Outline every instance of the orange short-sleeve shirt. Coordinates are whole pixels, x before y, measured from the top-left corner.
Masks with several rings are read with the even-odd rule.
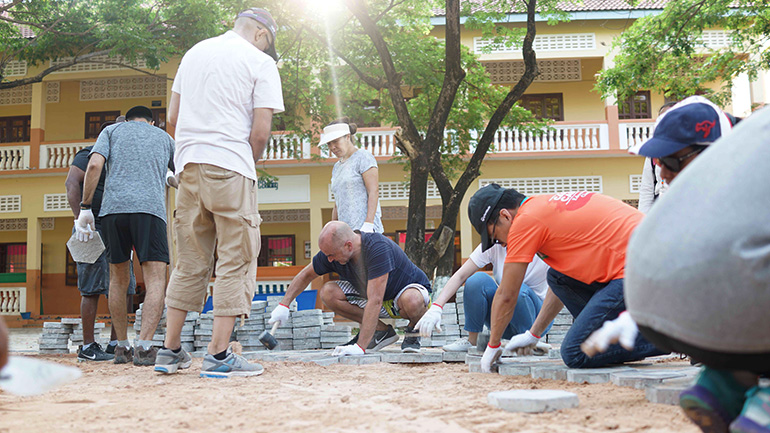
[[[508,232],[506,263],[521,262],[529,263],[536,253],[555,270],[584,283],[605,282],[624,277],[626,250],[628,242],[633,231],[643,218],[643,213],[620,201],[601,194],[583,191],[530,197],[520,207]]]

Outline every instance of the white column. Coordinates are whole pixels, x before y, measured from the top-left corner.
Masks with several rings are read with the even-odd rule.
[[[732,114],[739,117],[743,117],[748,116],[751,112],[751,88],[748,75],[745,73],[740,74],[732,80]]]
[[[750,83],[751,91],[751,99],[753,104],[764,104],[770,102],[770,71],[759,71],[756,80]]]

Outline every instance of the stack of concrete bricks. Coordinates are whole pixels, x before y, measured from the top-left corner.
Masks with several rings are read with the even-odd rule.
[[[194,343],[195,339],[194,333],[195,327],[197,320],[200,316],[200,313],[191,311],[187,313],[182,329],[181,334],[181,345],[184,350],[188,352],[193,352],[195,349]]]
[[[457,291],[455,303],[447,303],[443,306],[441,323],[442,333],[433,332],[431,337],[421,337],[421,347],[440,347],[454,342],[462,336],[467,336],[467,332],[464,329],[465,319],[464,302],[464,286]]]
[[[204,314],[200,314],[195,323],[194,329],[193,331],[194,339],[193,343],[194,351],[206,351],[212,335],[213,333],[213,322],[214,316],[212,311]]]
[[[245,319],[242,326],[240,321],[236,321],[236,339],[242,346],[244,351],[250,351],[265,350],[265,348],[258,339],[260,334],[265,330],[265,317],[269,317],[266,313],[267,301],[253,301],[249,317]]]
[[[348,325],[335,324],[326,324],[321,327],[320,338],[321,349],[332,349],[338,346],[346,344],[352,337],[352,327]]]
[[[279,345],[278,350],[293,350],[293,322],[290,314],[290,316],[286,323],[281,323],[273,335]],[[282,299],[282,296],[267,296],[267,308],[264,319],[264,328],[270,330],[273,325],[268,323],[272,312],[280,303]],[[297,311],[297,304],[295,299],[289,306],[290,313]]]
[[[164,307],[161,318],[151,339],[152,346],[158,347],[162,347],[165,340],[166,330],[166,308]],[[135,341],[139,340],[139,336],[141,331],[143,302],[136,311],[135,318],[134,329],[136,334]]]
[[[80,323],[80,319],[69,319],[65,318],[60,322],[45,322],[43,326],[43,331],[39,341],[39,352],[42,354],[69,354],[69,338],[75,325]]]
[[[321,328],[324,322],[323,314],[322,310],[316,309],[297,311],[291,313],[292,331],[292,344],[294,350],[308,350],[321,348]]]
[[[550,330],[546,336],[546,342],[550,344],[561,344],[567,332],[573,324],[573,318],[565,306],[559,313],[555,319],[553,324]]]
[[[73,332],[70,336],[70,340],[74,345],[78,346],[83,344],[83,331],[82,322],[78,322],[73,328]],[[94,323],[94,339],[96,343],[102,344],[103,342],[100,337],[101,330],[105,328],[105,323]]]

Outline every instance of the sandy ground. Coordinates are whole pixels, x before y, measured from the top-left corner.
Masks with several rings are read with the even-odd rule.
[[[687,420],[678,407],[647,403],[643,391],[606,384],[593,385],[517,377],[468,373],[466,364],[395,365],[382,363],[360,366],[335,365],[324,367],[309,363],[263,362],[266,372],[257,378],[203,379],[198,376],[201,360],[196,358],[191,369],[172,376],[162,376],[147,368],[111,364],[77,363],[74,355],[42,358],[80,367],[85,374],[81,379],[42,396],[21,398],[0,392],[0,432],[99,432],[119,430],[136,432],[153,431],[176,432],[204,431],[283,432],[473,432],[697,432],[697,428]],[[488,406],[486,397],[488,392],[507,389],[562,389],[578,393],[580,400],[579,408],[543,414],[513,414]]]

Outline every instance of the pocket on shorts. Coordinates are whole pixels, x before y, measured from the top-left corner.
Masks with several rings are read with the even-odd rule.
[[[201,164],[200,168],[203,176],[209,179],[218,180],[224,180],[233,178],[239,174],[234,171],[226,169],[216,166],[208,164]]]
[[[259,227],[262,221],[259,213],[241,215],[242,220],[245,232],[246,232],[243,238],[244,245],[242,245],[242,251],[244,255],[244,259],[248,262],[250,262],[257,259],[261,248]]]

